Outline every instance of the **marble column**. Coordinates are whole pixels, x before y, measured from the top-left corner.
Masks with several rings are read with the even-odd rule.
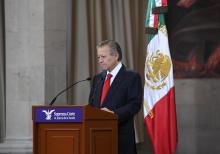
[[[45,98],[45,71],[44,26],[44,0],[5,0],[5,15],[6,59],[6,137],[3,143],[0,144],[0,153],[8,153],[12,154],[19,153],[32,153],[32,124],[31,109],[32,105],[44,104]]]

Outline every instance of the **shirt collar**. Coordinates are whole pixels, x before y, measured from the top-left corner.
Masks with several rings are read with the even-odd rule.
[[[121,68],[122,67],[122,63],[120,61],[116,66],[111,72],[107,71],[107,74],[111,73],[113,77],[115,77]]]

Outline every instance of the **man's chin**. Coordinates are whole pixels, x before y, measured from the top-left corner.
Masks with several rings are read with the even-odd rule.
[[[102,69],[103,70],[108,70],[108,68],[103,66]]]

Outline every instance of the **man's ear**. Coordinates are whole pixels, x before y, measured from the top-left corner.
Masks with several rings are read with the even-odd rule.
[[[117,59],[118,61],[119,59],[119,55],[116,51],[115,56]]]

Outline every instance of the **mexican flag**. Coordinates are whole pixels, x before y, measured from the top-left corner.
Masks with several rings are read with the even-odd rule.
[[[157,154],[172,154],[175,152],[177,143],[177,126],[176,115],[175,96],[175,92],[173,76],[173,68],[169,48],[168,39],[168,35],[165,23],[164,14],[166,10],[167,6],[166,0],[148,0],[148,6],[146,20],[146,31],[148,39],[147,49],[146,53],[145,70],[144,102],[144,117],[148,133],[153,145],[154,153]]]

